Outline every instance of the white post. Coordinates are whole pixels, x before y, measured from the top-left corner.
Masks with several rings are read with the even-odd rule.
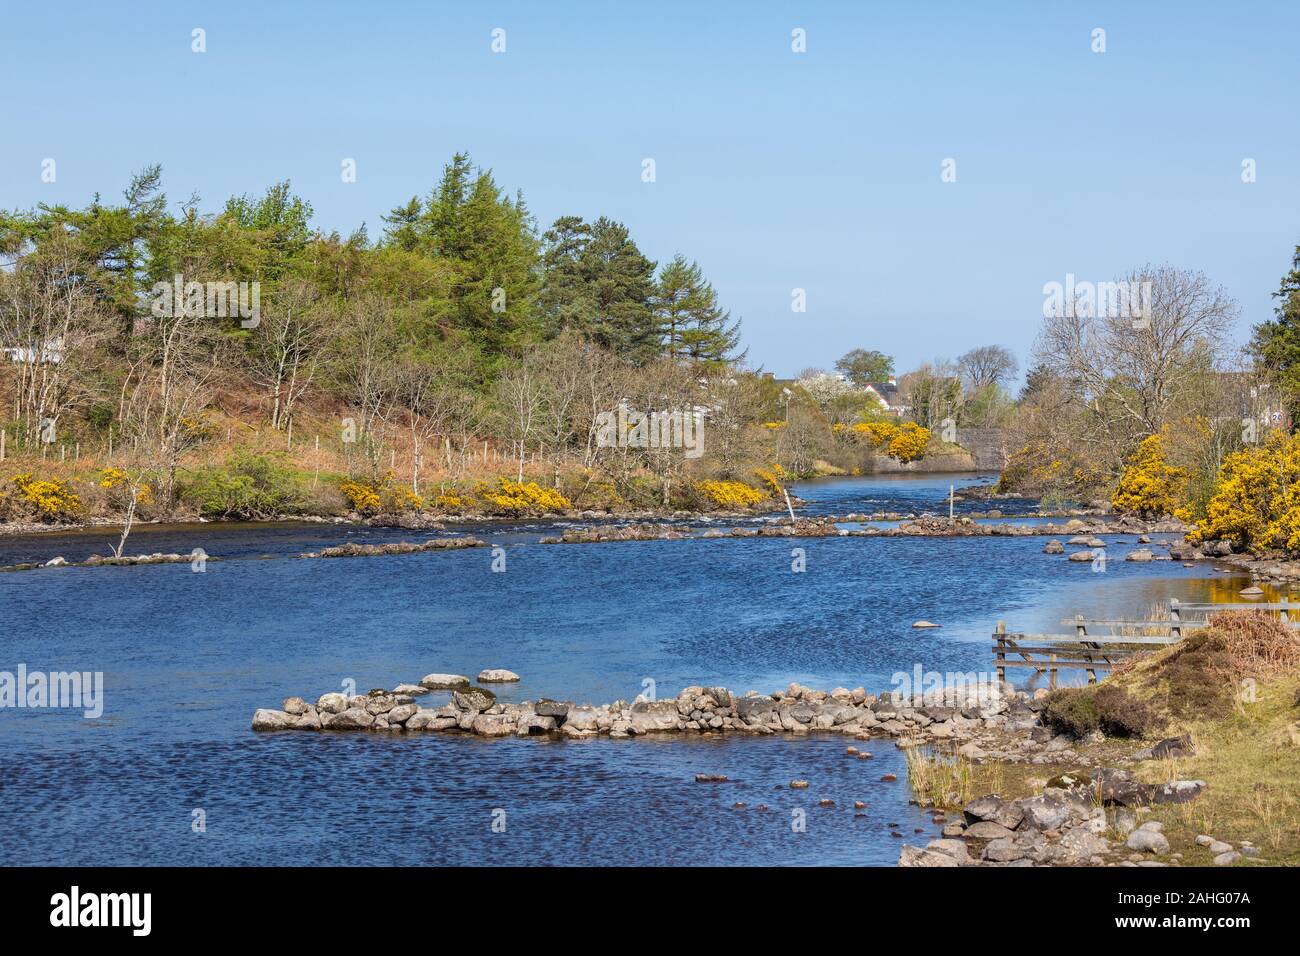
[[[954,521],[954,485],[950,484],[950,493],[949,512],[950,523]]]

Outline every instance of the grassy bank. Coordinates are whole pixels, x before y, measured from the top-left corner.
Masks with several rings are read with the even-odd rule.
[[[1127,766],[1146,784],[1192,779],[1206,781],[1204,793],[1188,803],[1153,805],[1142,819],[1162,821],[1172,853],[1180,853],[1183,865],[1211,865],[1214,856],[1195,839],[1204,834],[1239,845],[1248,840],[1262,851],[1258,862],[1244,857],[1238,865],[1300,865],[1300,637],[1263,612],[1230,612],[1214,616],[1208,628],[1189,635],[1181,644],[1134,660],[1096,688],[1055,692],[1047,698],[1047,708],[1081,723],[1077,730],[1088,731],[1094,718],[1142,733],[1134,736],[1107,736],[1097,743],[1080,742],[1072,749],[1096,765]],[[937,790],[957,779],[962,797],[994,793],[1013,799],[1039,793],[1055,775],[1080,771],[1079,763],[1019,764],[996,762],[977,764],[937,784]],[[1150,749],[1157,740],[1185,735],[1193,745],[1185,756],[1151,759]],[[1090,708],[1108,688],[1110,700]]]

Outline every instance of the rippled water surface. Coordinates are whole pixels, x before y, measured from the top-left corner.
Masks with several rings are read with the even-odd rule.
[[[312,699],[351,678],[362,692],[439,671],[474,674],[484,667],[510,667],[524,679],[500,690],[506,700],[552,697],[594,702],[633,698],[652,679],[661,697],[695,682],[768,692],[791,682],[884,690],[897,670],[990,670],[990,634],[999,618],[1013,630],[1057,630],[1061,616],[1139,614],[1167,598],[1211,596],[1210,568],[1118,561],[1134,540],[1114,535],[1106,573],[1040,554],[1043,538],[907,538],[733,539],[542,546],[535,539],[554,528],[541,524],[463,528],[506,546],[507,571],[493,574],[488,549],[337,560],[296,560],[292,554],[345,540],[417,540],[428,533],[313,525],[151,528],[134,536],[129,551],[189,551],[196,546],[221,559],[195,574],[187,564],[0,573],[0,669],[104,671],[106,713],[96,721],[65,711],[0,709],[0,859],[8,863],[286,864],[317,863],[893,864],[901,841],[889,833],[938,829],[907,803],[906,773],[896,749],[874,741],[872,761],[845,757],[846,737],[610,741],[481,740],[439,735],[252,734],[251,712],[296,693]],[[952,478],[942,477],[827,480],[799,487],[812,512],[939,510]],[[73,534],[0,539],[0,563],[104,553],[108,535]],[[696,785],[696,772],[727,774],[727,785]],[[805,549],[807,572],[791,573],[793,548]],[[807,811],[807,832],[792,832],[792,810]],[[204,810],[206,833],[191,831],[195,809]],[[912,630],[918,617],[941,623],[938,630]],[[505,833],[491,830],[496,810],[505,810]],[[795,776],[813,782],[805,792],[787,788]]]

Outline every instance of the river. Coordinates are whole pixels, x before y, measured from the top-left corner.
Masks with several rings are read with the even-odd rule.
[[[351,679],[360,693],[437,672],[475,674],[484,667],[509,667],[524,679],[496,688],[503,699],[631,700],[651,681],[661,697],[693,683],[767,692],[790,683],[886,689],[894,672],[991,670],[990,635],[1000,618],[1013,630],[1058,631],[1061,617],[1139,615],[1172,597],[1205,601],[1243,585],[1205,566],[1120,561],[1133,536],[1115,535],[1105,571],[1041,554],[1043,537],[715,539],[546,546],[535,543],[555,522],[458,526],[506,547],[506,571],[493,573],[487,548],[335,560],[293,560],[300,551],[344,541],[416,540],[427,533],[314,524],[145,526],[133,533],[128,552],[202,550],[215,558],[196,574],[188,564],[56,569],[0,574],[0,670],[104,672],[104,715],[94,720],[68,710],[0,708],[0,858],[9,864],[650,864],[894,864],[901,839],[924,842],[939,829],[909,801],[903,758],[886,739],[867,744],[875,760],[846,759],[844,736],[611,740],[480,739],[438,734],[253,734],[250,715],[295,693],[311,700]],[[927,475],[835,479],[798,487],[811,514],[887,511],[946,513],[948,486],[971,478]],[[62,554],[71,562],[106,549],[110,531],[0,538],[0,566]],[[727,785],[696,784],[699,772],[728,775]],[[804,549],[806,572],[791,572],[794,548]],[[920,617],[942,624],[938,630],[913,630]],[[807,791],[787,788],[796,776],[812,781]],[[803,832],[792,826],[798,809],[807,813]]]

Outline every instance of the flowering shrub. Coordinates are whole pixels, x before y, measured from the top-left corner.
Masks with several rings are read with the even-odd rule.
[[[748,508],[760,503],[767,497],[762,491],[742,482],[736,481],[725,481],[705,480],[697,483],[699,490],[715,505],[726,508]]]
[[[404,485],[390,483],[385,486],[382,497],[386,511],[397,512],[422,510],[425,506],[425,500],[413,490]]]
[[[757,468],[754,473],[772,496],[782,495],[784,490],[783,483],[788,476],[780,464],[775,464],[768,468]]]
[[[495,487],[486,483],[481,483],[476,490],[478,497],[495,508],[511,512],[555,512],[567,510],[572,507],[570,501],[557,490],[544,488],[533,482],[521,483],[512,481],[506,478],[499,478]]]
[[[922,458],[930,440],[930,431],[914,422],[904,422],[900,425],[885,421],[856,422],[848,429],[855,435],[860,436],[870,443],[871,447],[883,450],[888,456],[905,463]]]
[[[1240,549],[1257,550],[1271,547],[1300,553],[1300,438],[1274,433],[1264,445],[1248,447],[1227,457],[1215,481],[1213,493],[1206,507],[1206,514],[1187,537],[1197,543],[1208,540],[1228,540]]]
[[[1126,466],[1112,498],[1112,508],[1118,513],[1129,513],[1149,518],[1155,518],[1178,511],[1183,500],[1188,478],[1187,471],[1166,464],[1161,434],[1153,434],[1144,439]]]
[[[899,428],[890,422],[863,422],[852,425],[852,432],[864,436],[874,448],[879,448],[888,444],[899,432]]]
[[[784,428],[787,426],[787,422],[783,421],[775,421],[773,422],[764,422],[762,426],[766,429],[773,430]]]
[[[889,456],[903,463],[907,463],[922,458],[930,441],[931,434],[929,430],[913,422],[906,422],[901,426],[896,434],[890,439],[887,450]]]
[[[440,510],[447,511],[460,511],[469,507],[472,503],[471,499],[462,497],[453,490],[439,493],[433,500],[433,504]]]
[[[56,522],[74,520],[82,513],[82,503],[69,482],[61,479],[35,479],[31,473],[22,473],[13,476],[11,481],[14,491],[11,495],[4,495],[22,512],[39,520]]]
[[[352,509],[362,514],[375,514],[380,512],[382,508],[382,501],[379,491],[371,485],[356,481],[348,480],[341,483],[339,487]]]
[[[129,494],[130,484],[129,475],[121,469],[109,466],[101,470],[98,486],[111,492],[110,497],[114,504],[120,507],[126,507],[130,502]],[[135,501],[137,505],[151,503],[153,499],[152,489],[149,484],[141,482],[135,490]]]

